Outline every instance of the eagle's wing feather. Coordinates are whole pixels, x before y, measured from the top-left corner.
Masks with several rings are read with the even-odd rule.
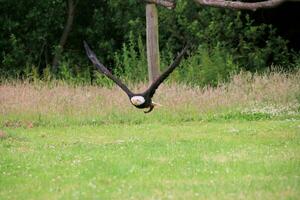
[[[174,60],[172,64],[156,79],[144,93],[146,97],[147,94],[150,98],[152,98],[156,90],[159,86],[172,72],[180,63],[181,60],[189,47],[189,45],[186,45],[177,56]]]
[[[126,85],[123,84],[119,79],[112,75],[112,73],[101,63],[100,63],[95,54],[89,47],[87,43],[84,40],[84,45],[87,55],[89,58],[99,71],[115,82],[129,97],[133,96],[133,93],[128,89]]]

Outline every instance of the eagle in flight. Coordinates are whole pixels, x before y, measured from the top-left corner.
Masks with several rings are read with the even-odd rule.
[[[117,78],[101,63],[100,63],[95,54],[90,48],[86,42],[84,40],[84,46],[88,57],[98,70],[112,80],[127,94],[132,105],[133,105],[137,108],[142,109],[148,108],[150,110],[144,111],[144,113],[148,113],[152,111],[153,110],[154,106],[159,105],[152,101],[152,98],[156,90],[159,86],[170,74],[179,64],[181,60],[186,52],[188,48],[188,45],[186,45],[174,60],[172,64],[151,84],[147,90],[142,93],[134,93],[128,89],[129,88],[125,85]]]

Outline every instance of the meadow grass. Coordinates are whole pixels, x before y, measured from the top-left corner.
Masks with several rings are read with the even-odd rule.
[[[0,87],[0,199],[300,199],[300,123],[299,107],[300,97],[300,72],[292,74],[274,73],[263,75],[254,75],[243,73],[234,76],[231,82],[214,87],[201,88],[171,83],[162,86],[156,93],[155,100],[163,105],[147,115],[131,106],[126,96],[117,88],[101,88],[94,86],[72,86],[62,83],[3,83]],[[147,85],[142,84],[133,86],[134,90],[142,90]]]
[[[300,195],[300,121],[283,121],[267,120],[265,121],[198,122],[187,122],[170,125],[158,123],[131,125],[121,124],[94,126],[45,127],[4,129],[7,134],[6,138],[1,138],[0,149],[0,199],[298,199]]]
[[[177,122],[222,119],[247,119],[272,118],[280,116],[294,117],[298,117],[300,105],[300,71],[291,74],[275,73],[259,75],[253,75],[249,73],[241,73],[232,77],[231,83],[219,84],[219,87],[207,87],[203,88],[171,83],[163,85],[158,89],[154,97],[154,101],[164,105],[157,108],[150,115],[145,115],[142,111],[135,108],[131,105],[126,94],[117,87],[107,88],[92,86],[76,86],[63,83],[34,83],[22,82],[4,83],[0,85],[0,125],[7,126],[15,125],[18,126],[26,124],[39,125],[85,124],[122,123],[164,122],[168,123]],[[146,83],[130,86],[135,91],[142,91],[147,87]]]

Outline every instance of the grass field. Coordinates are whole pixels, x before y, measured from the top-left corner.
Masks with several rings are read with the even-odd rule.
[[[0,152],[0,199],[300,199],[300,121],[280,121],[266,120],[268,121],[198,122],[190,122],[178,124],[150,124],[128,125],[120,124],[96,126],[78,126],[48,127],[5,129],[8,135],[6,139],[1,139]]]
[[[92,86],[40,85],[25,83],[9,83],[0,85],[0,199],[300,199],[300,117],[299,110],[300,78],[299,73],[294,75],[275,74],[268,76],[244,77],[240,75],[234,78],[232,82],[215,88],[207,88],[203,89],[177,85],[165,85],[157,93],[156,100],[164,105],[147,115],[129,106],[129,102],[118,89],[97,88]]]

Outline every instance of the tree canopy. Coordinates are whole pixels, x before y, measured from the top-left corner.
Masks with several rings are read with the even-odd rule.
[[[74,17],[68,36],[62,47],[61,39],[67,24],[70,10],[70,0],[35,1],[31,0],[0,0],[0,7],[0,48],[0,70],[2,78],[22,78],[28,70],[34,68],[37,74],[41,75],[47,70],[53,70],[52,66],[55,56],[62,63],[69,66],[75,73],[92,73],[83,48],[83,40],[88,41],[104,63],[108,65],[115,73],[121,74],[130,71],[139,71],[139,65],[144,64],[145,45],[145,6],[141,1],[133,0],[120,1],[116,0],[99,1],[87,0],[72,0],[76,5],[73,11]],[[190,55],[191,60],[185,62],[193,63],[204,62],[203,55],[207,54],[211,60],[216,55],[222,58],[228,58],[239,68],[253,71],[266,69],[272,65],[290,68],[299,66],[299,46],[295,45],[295,35],[286,34],[278,21],[264,20],[261,16],[265,13],[270,14],[271,11],[260,11],[259,16],[256,12],[232,10],[202,6],[193,1],[185,0],[177,0],[175,9],[171,10],[159,7],[159,28],[162,63],[167,63],[182,46],[187,41],[192,41],[195,47]],[[296,23],[291,22],[288,31],[299,34]],[[56,74],[63,70],[63,66],[59,64]],[[284,8],[287,4],[281,6],[275,11],[279,12],[280,8]],[[300,5],[297,3],[291,3],[293,7]],[[292,11],[289,15],[296,15]]]

